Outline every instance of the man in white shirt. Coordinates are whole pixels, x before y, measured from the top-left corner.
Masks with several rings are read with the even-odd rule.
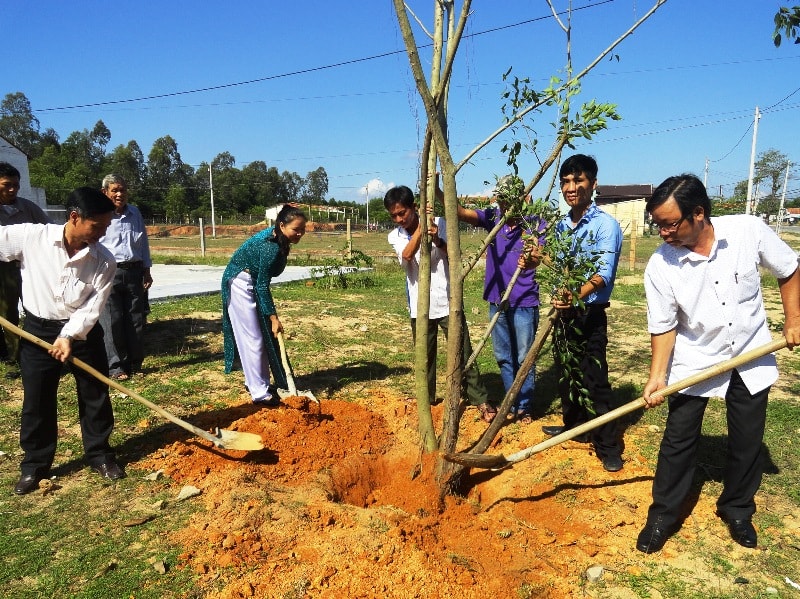
[[[412,339],[415,335],[418,295],[419,259],[422,231],[421,222],[413,192],[407,186],[399,186],[389,190],[385,195],[384,204],[392,219],[399,226],[389,234],[388,240],[394,249],[402,266],[406,272],[406,289],[411,319]],[[427,344],[428,376],[428,387],[430,402],[435,403],[435,382],[438,327],[447,335],[449,320],[449,281],[446,232],[444,219],[436,216],[428,229],[432,240],[429,322]],[[465,389],[469,404],[478,407],[484,420],[490,423],[497,410],[489,403],[487,391],[479,379],[478,369],[473,365],[465,373]],[[465,358],[473,353],[465,320],[463,326],[463,350]]]
[[[668,178],[655,190],[646,207],[665,242],[652,256],[644,274],[652,352],[650,374],[643,393],[649,408],[662,403],[666,398],[652,395],[670,383],[686,378],[708,367],[772,341],[763,304],[759,267],[765,268],[777,278],[785,316],[784,335],[790,348],[800,344],[800,277],[797,254],[757,217],[746,215],[711,217],[711,202],[701,181],[692,174]],[[769,388],[778,378],[775,357],[771,354],[668,397],[669,411],[653,484],[653,500],[646,523],[637,540],[636,549],[649,554],[661,549],[670,535],[680,528],[683,502],[689,492],[695,469],[695,455],[708,397],[725,397],[728,428],[728,453],[722,492],[717,501],[717,513],[727,524],[732,540],[749,549],[757,546],[757,534],[751,520],[755,510],[754,498],[762,479],[762,445]]]
[[[144,354],[144,342],[143,337],[148,309],[147,291],[153,283],[150,271],[152,264],[147,233],[144,221],[138,208],[128,203],[128,191],[126,181],[119,175],[109,174],[102,180],[102,192],[114,203],[115,209],[110,225],[100,241],[113,255],[117,263],[117,269],[109,298],[100,320],[104,332],[111,379],[126,380],[132,374],[141,371]]]
[[[52,344],[50,351],[24,340],[20,344],[20,361],[24,394],[20,430],[20,444],[25,454],[21,464],[21,477],[13,489],[18,496],[37,490],[39,481],[48,476],[55,456],[57,440],[57,392],[63,364],[74,355],[104,374],[108,371],[102,328],[96,324],[109,293],[116,268],[113,256],[99,242],[109,224],[114,207],[113,203],[96,188],[83,187],[71,192],[67,202],[67,221],[65,225],[20,224],[0,227],[0,260],[20,260],[25,313],[24,330]],[[107,385],[72,366],[76,383],[83,445],[86,459],[91,468],[106,479],[118,480],[126,474],[116,462],[109,440],[115,422]]]

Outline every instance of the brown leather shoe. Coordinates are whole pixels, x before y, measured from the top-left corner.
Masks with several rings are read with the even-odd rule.
[[[23,474],[14,487],[14,493],[18,495],[24,495],[29,493],[38,489],[41,478],[35,475],[29,474]]]
[[[110,461],[97,465],[92,465],[91,468],[101,476],[111,480],[117,480],[125,478],[126,474],[122,468],[114,461]]]

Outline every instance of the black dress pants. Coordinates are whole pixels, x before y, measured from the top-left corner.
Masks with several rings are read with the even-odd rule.
[[[728,434],[726,466],[724,472],[723,491],[717,502],[717,513],[725,519],[750,519],[755,512],[754,497],[762,481],[763,469],[761,452],[766,416],[766,411],[769,388],[753,394],[748,391],[737,371],[733,371],[725,399]],[[701,433],[703,417],[709,398],[682,394],[676,394],[668,398],[669,412],[661,445],[653,485],[653,502],[649,509],[648,522],[654,523],[658,520],[664,526],[671,527],[677,525],[682,513],[682,504],[691,489],[696,466],[696,449]]]
[[[563,421],[565,429],[572,429],[610,411],[612,407],[614,396],[609,380],[606,352],[608,343],[606,304],[602,305],[587,305],[585,310],[570,314],[566,323],[568,339],[586,348],[580,358],[581,382],[588,391],[594,411],[594,415],[584,406],[570,399],[571,386],[576,383],[565,378],[560,378],[558,386],[562,404]],[[599,457],[620,457],[622,450],[616,421],[611,421],[591,431],[592,442]],[[563,373],[564,369],[556,354],[557,369],[559,373]]]
[[[57,441],[57,395],[63,364],[49,355],[46,350],[24,339],[20,344],[20,364],[24,394],[21,420],[20,445],[25,454],[21,466],[22,475],[47,476],[55,456]],[[109,439],[115,423],[107,385],[74,366],[70,365],[76,383],[81,431],[85,457],[89,465],[98,465],[114,458],[114,453],[109,444]],[[104,374],[109,373],[101,326],[95,325],[85,341],[73,340],[71,353]],[[40,319],[34,315],[27,314],[23,329],[44,340],[53,344],[64,323]]]

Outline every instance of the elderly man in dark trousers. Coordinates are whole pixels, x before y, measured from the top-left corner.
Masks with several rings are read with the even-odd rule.
[[[28,494],[38,488],[39,481],[48,476],[55,457],[57,442],[57,393],[63,365],[73,355],[103,373],[108,372],[102,329],[96,323],[108,297],[116,268],[113,256],[98,242],[108,227],[114,208],[114,204],[96,188],[83,187],[71,192],[67,202],[67,221],[65,225],[20,224],[0,227],[0,261],[18,260],[21,264],[22,285],[25,313],[24,330],[52,344],[49,351],[23,339],[20,344],[20,360],[24,393],[20,433],[20,445],[24,452],[20,478],[14,488],[16,495]],[[115,480],[125,477],[108,442],[115,423],[107,385],[89,374],[72,366],[76,384],[80,423],[85,457],[90,467],[104,478]]]
[[[100,241],[113,255],[117,263],[117,270],[109,299],[101,318],[101,324],[105,332],[105,340],[111,378],[125,380],[135,373],[141,371],[144,354],[143,338],[148,308],[147,291],[153,283],[150,271],[152,265],[148,238],[143,218],[138,208],[128,203],[128,189],[125,180],[120,175],[110,174],[102,180],[102,192],[113,202],[115,209],[111,222],[105,235]]]
[[[46,224],[51,222],[41,208],[32,201],[18,196],[21,176],[17,168],[6,162],[0,162],[0,225],[4,226],[13,224],[32,223]],[[8,262],[0,262],[0,314],[15,326],[19,324],[19,309],[21,277],[18,260]],[[12,333],[0,334],[0,360],[12,365],[18,364],[18,338]],[[6,372],[7,379],[19,377],[19,372],[14,368]]]
[[[761,291],[760,267],[772,273],[778,280],[785,320],[783,333],[790,348],[800,344],[800,277],[797,254],[758,217],[747,215],[711,217],[711,203],[704,185],[694,174],[668,177],[654,192],[646,207],[664,242],[650,258],[644,275],[652,353],[650,373],[642,395],[650,408],[663,402],[664,397],[652,394],[669,384],[693,375],[721,361],[735,357],[772,341]],[[769,354],[738,368],[690,387],[668,398],[669,411],[657,464],[646,525],[637,538],[636,549],[645,553],[657,552],[680,527],[684,501],[691,488],[696,464],[695,457],[705,411],[709,397],[724,397],[728,427],[727,456],[722,492],[716,503],[717,513],[727,524],[732,540],[748,549],[757,547],[757,534],[751,519],[756,510],[754,498],[760,485],[763,471],[762,447],[769,390],[778,377],[775,355]]]

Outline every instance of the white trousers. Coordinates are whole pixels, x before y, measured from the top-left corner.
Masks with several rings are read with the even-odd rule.
[[[251,275],[243,271],[230,281],[228,312],[234,334],[235,342],[244,374],[245,384],[255,402],[270,401],[272,396],[268,388],[270,377],[270,368],[261,328],[253,283]]]

